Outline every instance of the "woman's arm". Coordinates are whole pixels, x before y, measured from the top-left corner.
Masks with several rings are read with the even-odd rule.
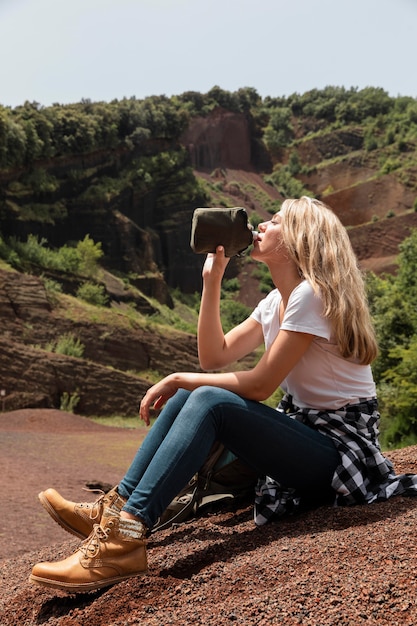
[[[205,385],[213,386],[229,390],[243,397],[258,401],[264,400],[271,395],[307,350],[314,338],[314,335],[291,331],[281,330],[272,344],[254,368],[245,372],[215,373],[202,373],[180,372],[171,374],[150,388],[145,395],[140,406],[140,417],[149,425],[151,407],[158,409],[181,388],[192,391],[198,387]]]
[[[203,287],[198,324],[198,331],[197,335],[199,359],[202,368],[208,370],[220,369],[236,361],[251,352],[263,342],[262,327],[252,319],[248,319],[225,335],[223,331],[220,315],[220,302],[221,282],[229,260],[225,257],[223,247],[219,246],[216,253],[208,255],[203,268]]]

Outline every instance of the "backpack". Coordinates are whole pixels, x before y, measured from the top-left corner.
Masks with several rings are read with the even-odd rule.
[[[165,529],[175,524],[179,524],[199,515],[209,512],[220,505],[226,503],[230,505],[233,501],[238,501],[253,494],[255,485],[257,481],[257,474],[231,452],[217,441],[213,446],[205,462],[199,471],[188,483],[172,501],[154,526],[152,532]]]

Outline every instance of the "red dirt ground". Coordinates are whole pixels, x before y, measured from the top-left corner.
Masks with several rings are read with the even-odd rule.
[[[4,491],[8,488],[7,507],[2,516],[0,538],[0,559],[19,556],[31,550],[47,546],[54,542],[63,540],[62,530],[50,521],[38,502],[37,494],[44,489],[53,486],[69,499],[77,501],[95,500],[95,495],[83,491],[88,483],[101,482],[113,486],[119,481],[128,467],[140,442],[146,434],[146,427],[135,429],[114,428],[99,425],[86,418],[52,409],[46,410],[27,409],[0,414],[0,454],[2,469],[0,480]],[[10,535],[4,530],[18,528],[22,518],[31,520],[30,533]]]
[[[28,584],[28,578],[33,564],[41,560],[56,560],[69,555],[79,542],[55,525],[37,501],[37,492],[49,486],[55,486],[65,495],[76,500],[91,500],[82,490],[86,482],[99,481],[113,486],[127,467],[145,430],[128,430],[99,426],[83,418],[53,410],[25,410],[0,414],[1,483],[3,496],[0,539],[0,626],[98,626],[225,625],[231,624],[264,626],[274,624],[293,626],[414,626],[417,622],[417,565],[416,554],[417,498],[394,498],[386,503],[343,509],[325,507],[260,528],[253,526],[251,505],[242,506],[235,511],[223,511],[153,535],[149,541],[149,576],[132,579],[99,592],[70,596]],[[417,472],[417,447],[389,453],[398,472]]]

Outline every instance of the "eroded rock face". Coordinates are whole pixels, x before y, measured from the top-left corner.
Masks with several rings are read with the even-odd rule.
[[[175,370],[198,369],[198,361],[195,336],[186,333],[172,332],[163,337],[155,331],[142,328],[138,325],[122,326],[95,323],[83,320],[72,320],[62,311],[51,306],[41,278],[0,270],[0,315],[2,330],[0,337],[0,387],[6,391],[5,403],[7,410],[30,407],[60,408],[64,399],[78,398],[74,410],[84,415],[121,415],[132,416],[136,414],[139,400],[151,383],[134,373],[151,369],[163,375]],[[71,334],[84,345],[84,358],[72,357],[45,350],[65,334]]]
[[[248,170],[252,168],[251,139],[250,126],[247,118],[242,113],[235,113],[221,109],[216,109],[210,116],[194,118],[191,122],[189,127],[182,137],[182,142],[188,150],[194,168],[200,170],[211,170],[217,167]]]
[[[63,394],[81,393],[78,408],[87,414],[136,413],[138,396],[149,384],[131,373],[152,369],[163,375],[175,370],[198,369],[195,336],[170,331],[166,338],[146,328],[113,326],[72,319],[52,307],[42,280],[36,276],[0,271],[0,317],[1,331],[0,388],[6,389],[9,408],[32,406],[59,407]],[[178,287],[187,294],[200,291],[203,256],[193,254],[189,244],[192,213],[201,200],[185,195],[184,203],[178,202],[177,188],[185,169],[182,164],[146,194],[133,186],[96,206],[82,198],[82,191],[68,174],[91,166],[96,169],[96,176],[118,176],[123,166],[133,156],[126,152],[104,152],[52,160],[42,165],[59,179],[60,185],[50,202],[65,200],[66,211],[61,218],[47,223],[17,220],[15,211],[2,204],[0,218],[2,233],[24,239],[30,233],[45,238],[55,246],[83,239],[86,233],[103,244],[106,288],[113,301],[123,306],[127,301],[145,314],[154,313],[147,295],[171,307],[169,287]],[[393,271],[398,245],[416,224],[417,214],[408,211],[415,199],[413,185],[407,187],[391,176],[376,177],[377,172],[359,156],[363,141],[363,132],[359,129],[336,130],[323,136],[317,133],[297,146],[300,161],[312,167],[299,177],[308,189],[329,203],[346,225],[352,226],[349,233],[362,267],[380,271]],[[219,198],[230,206],[244,206],[268,220],[268,201],[282,200],[281,193],[261,178],[271,165],[249,116],[218,108],[206,117],[195,118],[181,138],[197,177],[205,183],[219,188]],[[73,333],[85,346],[84,359],[76,359],[38,350],[57,340],[64,333]],[[250,307],[255,305],[260,296],[236,261],[232,260],[228,268],[229,276],[239,276],[243,287],[239,298]],[[77,277],[60,275],[59,279],[66,293],[75,294],[80,282]],[[132,275],[131,283],[145,295],[127,289],[114,275],[117,271]],[[1,172],[3,184],[19,179],[19,171]],[[388,208],[395,212],[395,218],[385,221]],[[328,161],[322,168],[313,167],[324,159]],[[192,176],[189,172],[184,184],[189,186]],[[283,163],[289,157],[282,151]],[[57,278],[49,271],[48,278]]]
[[[51,307],[48,301],[43,282],[34,276],[10,272],[0,271],[0,318],[3,324],[8,320],[14,322],[20,319],[42,319],[44,315],[51,311]]]
[[[2,383],[7,392],[5,403],[9,411],[18,408],[34,407],[59,408],[67,393],[68,402],[72,398],[79,398],[75,406],[75,411],[85,415],[135,415],[139,400],[145,392],[148,386],[147,382],[132,375],[81,359],[47,352],[0,338],[0,347],[2,355],[0,370]]]

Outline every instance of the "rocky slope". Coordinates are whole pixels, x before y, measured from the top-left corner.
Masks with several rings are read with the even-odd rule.
[[[164,375],[175,369],[198,369],[198,362],[195,336],[167,328],[162,331],[155,326],[130,322],[128,316],[110,312],[101,322],[90,315],[70,297],[64,297],[59,305],[51,305],[41,278],[0,269],[0,317],[2,321],[0,373],[1,388],[7,392],[3,400],[8,410],[29,407],[60,407],[64,396],[80,396],[76,409],[81,415],[117,415],[134,416],[137,412],[138,401],[149,386],[149,381],[137,374],[152,370]],[[48,347],[66,334],[74,335],[84,346],[83,359],[52,352]]]
[[[93,477],[116,483],[132,454],[141,431],[100,427],[82,418],[55,411],[28,410],[0,416],[0,446],[4,470],[0,476],[0,483],[5,493],[12,486],[2,518],[0,541],[0,626],[116,626],[135,625],[158,626],[162,624],[216,626],[235,624],[246,626],[414,626],[417,621],[417,567],[415,553],[417,502],[414,498],[395,498],[385,503],[345,508],[325,507],[258,528],[253,525],[251,502],[242,503],[233,511],[225,509],[183,525],[153,534],[148,543],[149,573],[95,593],[71,595],[30,585],[27,579],[34,564],[41,560],[57,560],[69,555],[77,546],[77,540],[60,529],[41,508],[36,497],[38,491],[52,484],[68,497],[78,500],[90,499],[81,490],[82,483]],[[390,452],[397,472],[417,471],[416,447]],[[28,460],[32,470],[27,474]]]
[[[63,394],[80,396],[77,411],[86,415],[97,413],[98,407],[106,414],[131,414],[148,381],[132,374],[152,370],[162,375],[174,369],[198,368],[195,338],[184,333],[158,329],[145,324],[131,324],[116,313],[118,307],[131,306],[146,316],[155,312],[150,297],[169,307],[173,306],[169,288],[177,286],[184,292],[200,292],[203,257],[192,252],[189,243],[192,212],[202,199],[196,194],[192,202],[175,204],[182,184],[197,190],[197,180],[210,195],[210,205],[244,206],[259,219],[269,219],[271,206],[278,206],[283,197],[278,188],[266,182],[264,174],[273,168],[272,158],[256,135],[250,116],[217,108],[208,116],[194,118],[180,141],[194,170],[187,169],[184,162],[173,166],[151,195],[144,195],[133,189],[110,195],[108,200],[85,202],[87,190],[112,176],[116,180],[139,156],[122,149],[55,158],[38,166],[57,180],[57,189],[33,198],[24,189],[25,171],[5,170],[0,173],[0,227],[4,235],[24,236],[32,232],[58,245],[90,235],[103,244],[107,269],[100,279],[108,294],[114,314],[111,323],[103,317],[100,321],[72,309],[76,304],[52,305],[44,288],[43,277],[58,281],[66,294],[74,295],[82,279],[32,266],[31,271],[39,277],[4,271],[0,272],[0,317],[3,329],[1,340],[3,357],[0,363],[1,386],[6,391],[8,407],[45,406],[59,407]],[[297,142],[292,146],[304,168],[298,177],[307,188],[330,204],[347,227],[362,268],[394,272],[398,245],[417,225],[417,213],[412,210],[416,174],[410,167],[406,183],[393,173],[381,176],[376,157],[363,151],[363,130],[359,127],[309,135],[307,121],[298,129]],[[238,299],[253,308],[261,296],[252,266],[243,260],[231,260],[228,277],[238,276],[241,287]],[[75,359],[39,350],[66,333],[73,333],[85,346],[85,359]],[[27,217],[34,200],[57,201],[59,196],[66,205],[65,215],[43,223]],[[179,150],[180,146],[166,146],[154,141],[146,149],[153,156],[163,149]],[[115,275],[120,271],[128,272],[131,288]],[[282,149],[278,158],[284,164],[290,159],[290,151]],[[102,393],[108,388],[115,390],[114,394]]]

